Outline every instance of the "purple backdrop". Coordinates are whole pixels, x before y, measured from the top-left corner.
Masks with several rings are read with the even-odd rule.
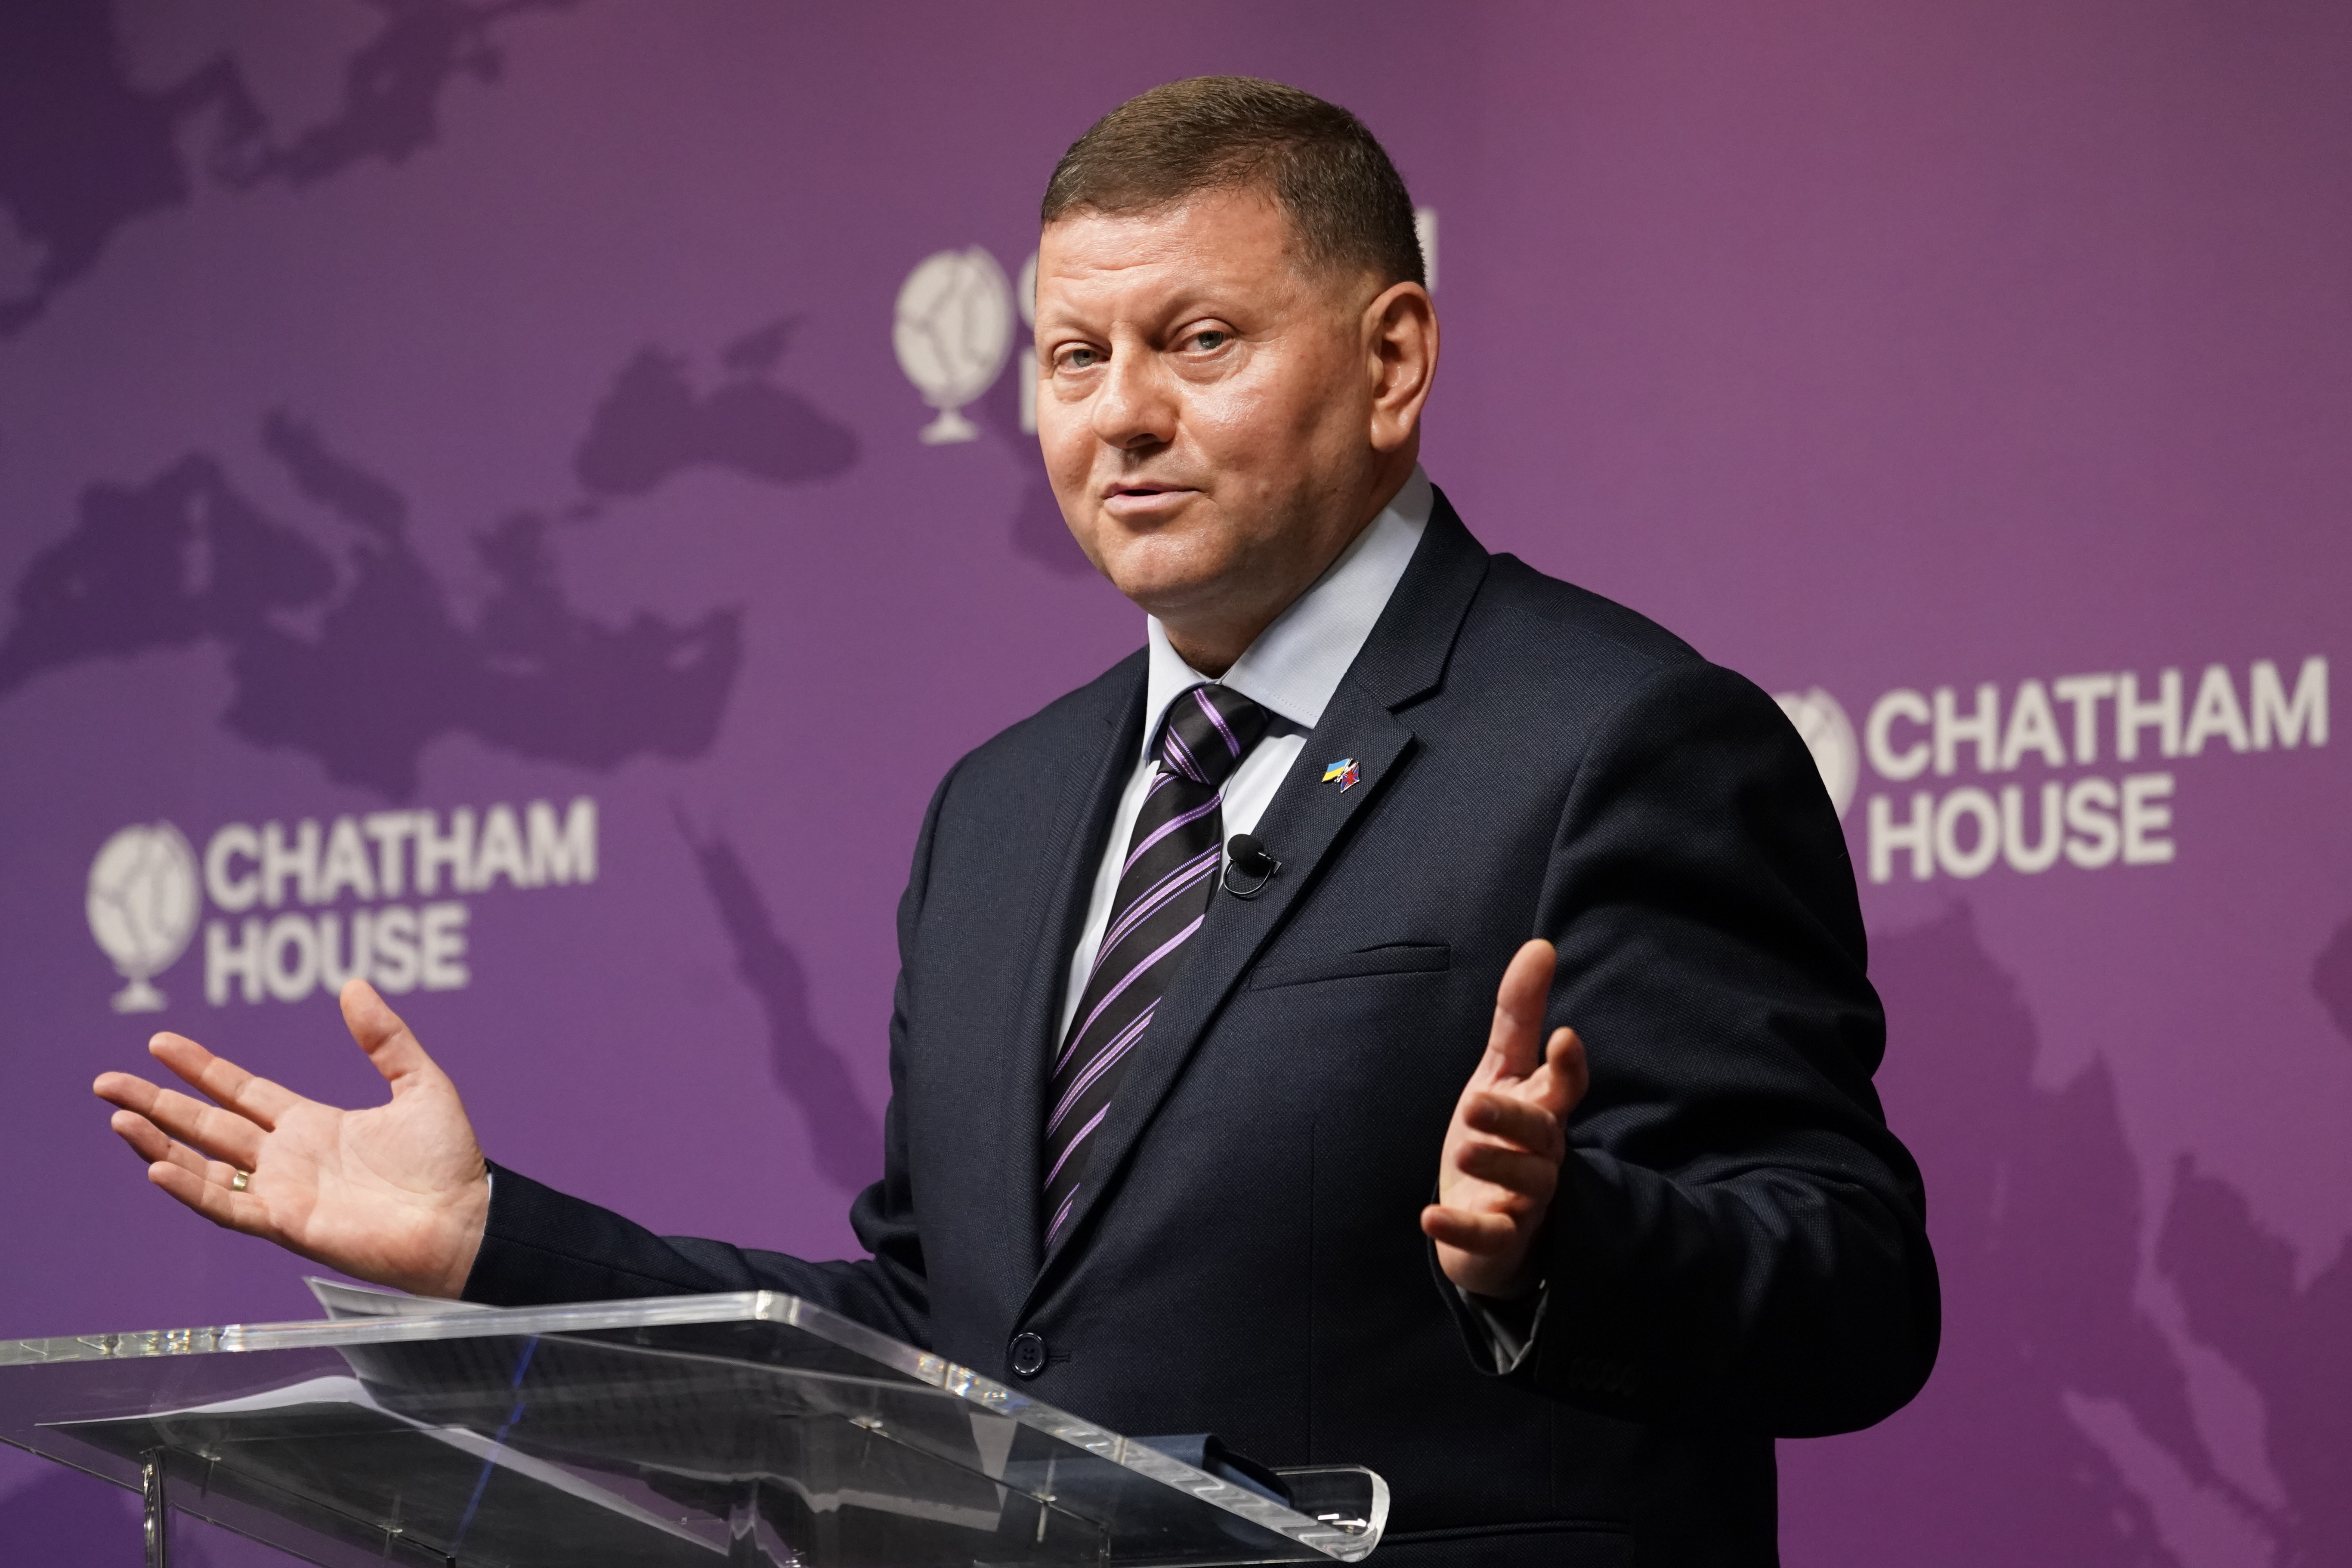
[[[1927,1171],[1948,1321],[1938,1375],[1916,1405],[1872,1433],[1782,1447],[1788,1558],[1798,1564],[2280,1564],[2351,1561],[2352,824],[2326,682],[2348,653],[2352,20],[2321,0],[1643,1],[1453,9],[1367,4],[821,7],[719,1],[10,0],[0,19],[0,918],[11,1204],[0,1331],[13,1336],[308,1315],[298,1264],[173,1210],[109,1137],[86,1084],[168,1024],[322,1097],[376,1094],[324,990],[364,924],[373,967],[461,1085],[496,1156],[655,1224],[826,1256],[846,1249],[845,1198],[876,1165],[895,895],[926,795],[954,756],[1137,645],[1141,620],[1076,557],[1021,432],[1018,363],[989,376],[1052,157],[1097,112],[1155,80],[1211,69],[1288,78],[1364,113],[1433,214],[1447,352],[1426,461],[1484,539],[1652,613],[1789,700],[1845,811],[1892,1024],[1885,1096]],[[65,1565],[122,1560],[131,1527],[121,1493],[0,1456],[0,1551]],[[188,1558],[223,1568],[251,1551],[191,1528]],[[937,406],[962,409],[971,440],[924,443]],[[114,1011],[143,982],[163,1010]]]

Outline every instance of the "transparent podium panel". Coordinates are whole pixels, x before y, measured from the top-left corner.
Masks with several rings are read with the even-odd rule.
[[[801,1564],[808,1568],[1007,1564],[1199,1564],[1355,1562],[1377,1545],[1388,1503],[1380,1478],[1353,1466],[1275,1472],[1288,1506],[788,1295],[745,1293],[537,1309],[425,1309],[421,1314],[0,1343],[0,1439],[147,1493],[150,1565],[163,1563],[162,1510],[179,1509],[330,1568],[673,1568]]]

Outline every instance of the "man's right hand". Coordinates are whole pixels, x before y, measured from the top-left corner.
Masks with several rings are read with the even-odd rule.
[[[341,993],[341,1013],[353,1038],[392,1087],[388,1103],[352,1113],[309,1100],[244,1071],[183,1036],[162,1032],[150,1040],[150,1053],[212,1103],[122,1072],[102,1074],[93,1092],[116,1106],[110,1125],[147,1164],[151,1182],[223,1227],[263,1238],[347,1275],[429,1296],[457,1297],[469,1273],[486,1226],[490,1188],[484,1157],[456,1088],[372,987],[355,978]],[[240,1171],[248,1174],[244,1191],[233,1186]]]

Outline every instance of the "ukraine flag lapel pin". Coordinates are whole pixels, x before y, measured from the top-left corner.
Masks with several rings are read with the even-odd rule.
[[[1359,782],[1360,775],[1356,760],[1352,758],[1345,758],[1328,764],[1320,782],[1328,783],[1338,782],[1343,793]]]

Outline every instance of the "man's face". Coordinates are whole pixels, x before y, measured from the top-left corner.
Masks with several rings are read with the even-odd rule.
[[[1189,657],[1188,639],[1210,647],[1218,627],[1260,628],[1322,570],[1369,518],[1365,497],[1382,456],[1371,445],[1374,381],[1365,310],[1380,291],[1369,275],[1350,278],[1298,260],[1288,219],[1265,195],[1241,191],[1207,193],[1150,213],[1071,215],[1043,231],[1037,274],[1038,422],[1045,463],[1066,521],[1089,559],[1127,596],[1167,622]]]

